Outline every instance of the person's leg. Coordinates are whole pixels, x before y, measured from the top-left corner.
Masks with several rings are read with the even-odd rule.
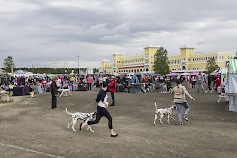
[[[57,108],[57,100],[56,96],[52,96],[52,109]]]
[[[117,137],[115,136],[119,135],[114,132],[112,122],[112,118],[109,112],[108,112],[106,108],[102,108],[101,115],[105,116],[108,120],[108,126],[110,130],[111,137]]]
[[[202,82],[201,86],[203,94],[204,92],[204,87]]]
[[[112,122],[112,118],[110,114],[107,110],[108,109],[103,108],[102,113],[102,115],[106,117],[108,120],[108,125],[109,129],[113,129]]]
[[[102,116],[101,116],[100,112],[97,111],[96,118],[94,121],[88,121],[87,124],[90,125],[99,123],[100,120]]]
[[[114,106],[115,104],[115,99],[114,92],[111,92],[112,100],[112,104],[109,106]]]
[[[178,112],[178,117],[179,123],[181,126],[182,122],[182,103],[176,103],[177,108]]]
[[[188,121],[187,116],[189,112],[190,108],[189,104],[187,103],[189,102],[184,102],[183,105],[185,108],[184,118],[187,122]]]
[[[87,83],[87,90],[90,90],[90,83]]]
[[[99,123],[100,120],[102,116],[100,113],[100,109],[98,108],[97,107],[96,120],[92,121],[88,121],[88,122],[81,123],[80,128],[80,130],[88,125],[96,124]]]

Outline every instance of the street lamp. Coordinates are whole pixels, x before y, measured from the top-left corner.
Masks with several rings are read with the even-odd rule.
[[[77,56],[78,60],[78,76],[79,74],[79,60],[80,56]]]

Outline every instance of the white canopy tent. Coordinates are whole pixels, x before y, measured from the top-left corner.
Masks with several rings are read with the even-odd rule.
[[[229,98],[229,111],[232,111],[237,112],[237,83],[236,85],[237,81],[237,59],[231,59],[229,62],[228,66],[227,77],[225,81],[225,93]]]
[[[13,75],[18,77],[21,76],[27,77],[32,76],[33,76],[33,73],[32,72],[28,72],[23,70],[18,70],[14,72]]]

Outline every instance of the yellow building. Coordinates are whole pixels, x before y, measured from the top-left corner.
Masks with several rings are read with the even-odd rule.
[[[195,52],[195,48],[191,47],[186,47],[186,46],[180,48],[181,52],[179,55],[168,56],[170,64],[169,64],[171,72],[173,70],[194,70],[203,71],[206,69],[206,65],[209,58],[215,58],[216,63],[219,67],[224,68],[225,68],[226,61],[228,61],[232,58],[235,57],[235,53],[231,52],[211,52],[205,53],[199,52]]]
[[[155,46],[149,46],[144,48],[144,54],[142,54],[126,57],[125,58],[124,53],[115,53],[113,54],[112,63],[108,60],[103,60],[102,63],[102,67],[99,72],[110,73],[108,74],[119,73],[126,73],[147,72],[151,72],[155,70],[153,70],[154,60],[154,56],[159,47]],[[209,58],[213,58],[213,56],[216,60],[216,64],[220,67],[225,69],[225,65],[226,61],[227,61],[235,56],[235,53],[231,52],[217,52],[201,53],[195,52],[195,48],[186,46],[181,48],[180,49],[180,54],[178,55],[167,56],[170,63],[169,65],[171,71],[178,70],[187,70],[194,71],[192,70],[200,71],[204,71],[206,67],[207,61]]]
[[[153,71],[154,59],[154,55],[159,48],[160,47],[153,46],[149,46],[144,48],[145,53],[143,54],[139,54],[132,56],[126,57],[125,58],[124,53],[117,53],[117,52],[113,54],[112,62],[111,64],[110,60],[103,60],[102,63],[102,67],[100,70],[100,72],[109,73],[133,73],[147,71]]]

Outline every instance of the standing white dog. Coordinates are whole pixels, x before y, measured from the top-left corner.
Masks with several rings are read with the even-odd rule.
[[[176,105],[172,105],[172,106],[168,108],[165,108],[161,109],[163,108],[159,109],[157,108],[156,101],[155,104],[155,108],[156,108],[154,121],[154,125],[156,125],[156,121],[158,117],[159,114],[159,120],[162,125],[163,123],[161,119],[165,116],[167,116],[167,120],[168,124],[170,124],[169,120],[170,116],[173,120],[175,120],[171,115],[172,112],[174,112],[172,111],[176,109]]]
[[[90,113],[81,113],[83,112],[70,113],[67,111],[67,107],[66,110],[66,112],[70,115],[72,116],[72,121],[70,122],[68,122],[68,124],[67,128],[69,128],[72,123],[72,130],[75,132],[76,131],[74,127],[75,127],[77,121],[79,120],[83,120],[85,122],[91,121],[96,119],[96,112]],[[91,127],[91,126],[88,125],[88,128],[86,130],[90,129],[91,132],[94,132]]]
[[[63,87],[62,89],[59,89],[57,90],[61,93],[59,97],[63,96],[61,95],[67,96],[69,92],[70,95],[72,95],[69,88],[64,89]]]

